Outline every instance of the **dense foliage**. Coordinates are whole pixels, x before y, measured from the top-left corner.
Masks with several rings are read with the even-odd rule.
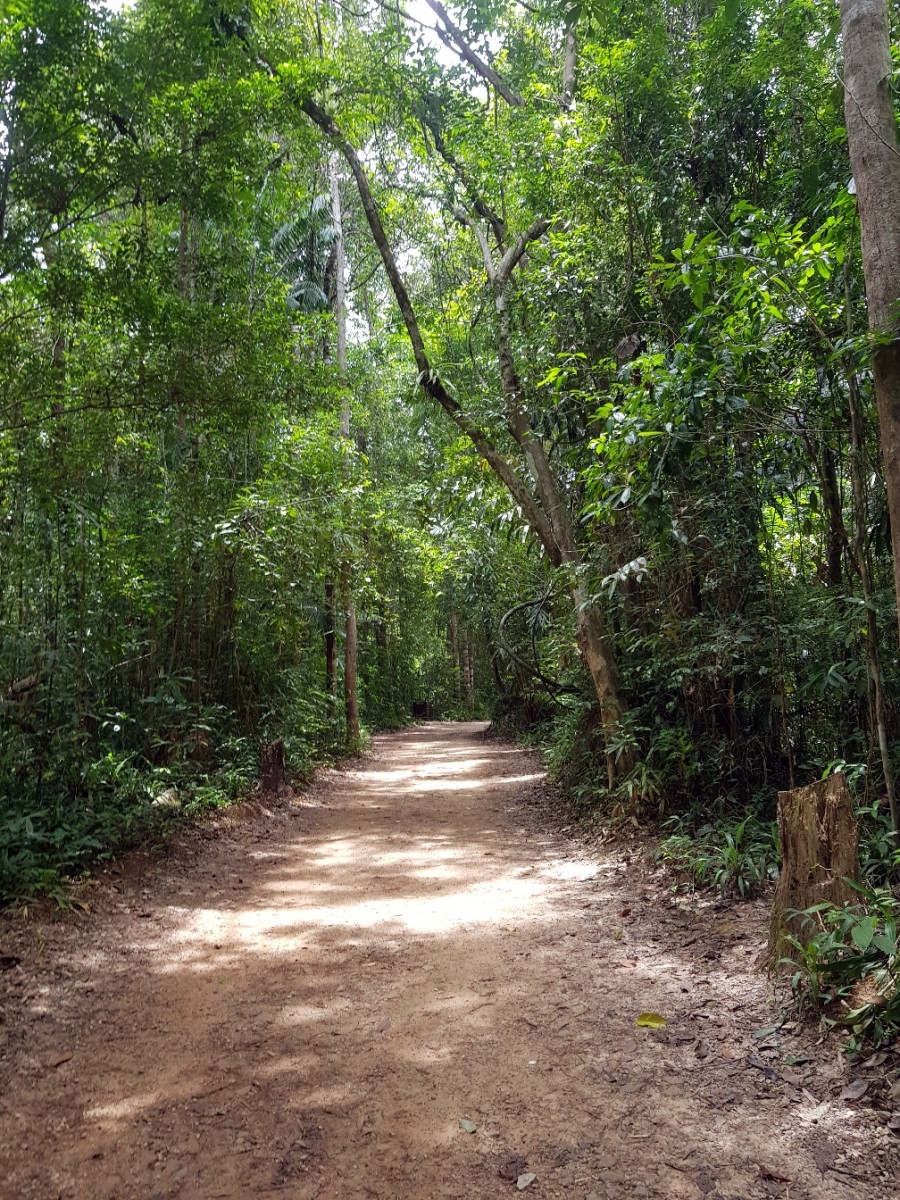
[[[325,644],[331,631],[341,638],[340,598],[329,605],[325,586],[343,559],[354,563],[364,715],[370,727],[402,724],[417,699],[451,714],[475,710],[475,683],[462,677],[468,667],[487,685],[480,630],[460,616],[457,653],[452,665],[445,634],[455,592],[467,578],[466,547],[436,536],[431,501],[435,447],[419,435],[427,424],[398,368],[389,325],[375,331],[352,365],[353,436],[339,432],[344,388],[330,361],[329,255],[334,241],[325,171],[326,157],[268,77],[253,70],[215,5],[149,2],[116,18],[89,4],[40,1],[6,7],[2,27],[0,295],[0,895],[47,884],[96,853],[153,830],[161,815],[152,799],[175,792],[186,806],[213,803],[250,787],[261,741],[283,734],[294,769],[344,745],[342,710],[326,675]]]
[[[249,787],[262,742],[283,735],[295,771],[355,740],[340,694],[357,686],[343,631],[358,628],[358,691],[363,728],[395,727],[415,715],[494,715],[501,726],[535,729],[584,813],[667,820],[667,856],[698,879],[744,895],[770,878],[775,858],[770,829],[776,790],[845,769],[865,818],[870,884],[889,887],[896,859],[893,777],[900,726],[891,544],[873,388],[857,206],[848,159],[838,8],[808,0],[660,0],[465,4],[256,0],[140,0],[117,11],[86,0],[14,0],[0,21],[0,894],[17,895],[155,828],[173,794],[184,808],[216,803]]]

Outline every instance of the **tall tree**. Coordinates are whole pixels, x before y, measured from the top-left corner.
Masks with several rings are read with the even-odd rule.
[[[334,232],[334,311],[336,326],[337,365],[343,394],[341,403],[340,432],[342,438],[349,441],[351,434],[351,407],[349,389],[347,347],[346,257],[340,189],[339,157],[336,151],[329,156],[329,182],[331,209]],[[354,746],[359,745],[360,725],[357,672],[358,660],[358,634],[351,561],[347,555],[340,564],[341,600],[344,618],[344,700],[347,741]]]
[[[845,110],[850,156],[858,201],[869,327],[873,336],[872,363],[892,539],[895,592],[900,602],[900,151],[893,98],[890,24],[887,0],[840,0],[843,41]],[[896,613],[900,632],[900,603]]]
[[[541,219],[515,238],[496,267],[487,259],[490,283],[495,287],[500,325],[498,351],[506,403],[511,412],[507,427],[523,454],[534,486],[534,492],[480,424],[468,416],[457,399],[449,391],[428,356],[417,315],[383,224],[365,169],[358,154],[331,117],[312,97],[305,97],[300,106],[344,154],[356,182],[365,216],[386,272],[411,344],[423,391],[445,411],[460,431],[467,437],[510,492],[552,562],[569,570],[579,639],[595,687],[605,729],[611,740],[628,709],[620,686],[614,648],[600,612],[593,601],[574,539],[570,514],[548,469],[541,442],[531,429],[520,407],[519,386],[506,341],[508,334],[506,290],[512,272],[533,240],[545,233],[548,223]],[[625,752],[614,758],[611,750],[607,753],[609,780],[631,768],[631,756]]]

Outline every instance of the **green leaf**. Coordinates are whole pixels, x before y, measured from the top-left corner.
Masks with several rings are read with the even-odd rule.
[[[554,365],[547,373],[535,386],[539,387],[543,387],[556,381],[562,373],[562,368]]]
[[[639,1015],[636,1021],[636,1026],[654,1029],[661,1029],[667,1027],[667,1020],[660,1014],[653,1012],[646,1012]]]
[[[782,1018],[777,1021],[754,1031],[752,1035],[755,1039],[761,1040],[766,1038],[780,1029],[784,1023]]]
[[[875,933],[875,919],[870,919],[854,925],[851,930],[851,939],[856,946],[861,952],[865,952],[871,946]]]

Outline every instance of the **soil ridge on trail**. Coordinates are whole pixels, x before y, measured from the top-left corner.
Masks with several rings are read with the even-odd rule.
[[[417,1200],[482,1200],[511,1195],[527,1174],[529,1195],[580,1199],[712,1197],[724,1200],[883,1200],[900,1187],[900,1153],[865,1110],[839,1099],[846,1069],[832,1050],[810,1048],[791,1023],[774,1025],[770,996],[752,966],[764,941],[765,911],[676,902],[627,851],[591,851],[560,829],[536,754],[486,738],[483,723],[429,724],[374,739],[372,755],[345,770],[323,772],[308,796],[238,806],[163,862],[85,890],[83,908],[57,920],[5,921],[0,931],[20,962],[0,974],[0,1197],[4,1200]],[[665,1029],[639,1029],[636,1018],[648,1010],[665,1016]]]

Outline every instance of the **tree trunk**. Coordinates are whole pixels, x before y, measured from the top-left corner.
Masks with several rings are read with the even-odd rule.
[[[455,610],[451,609],[448,619],[447,638],[447,646],[452,682],[452,691],[455,700],[458,704],[461,696],[460,656],[457,618]]]
[[[474,636],[471,628],[466,629],[464,648],[464,653],[466,705],[468,714],[472,716],[475,710],[475,681],[474,658]]]
[[[383,704],[382,713],[387,716],[388,721],[392,726],[397,719],[398,711],[396,688],[396,679],[391,664],[391,657],[386,613],[383,609],[378,614],[374,624],[374,631],[379,685]]]
[[[463,435],[469,439],[521,508],[525,519],[557,565],[559,559],[552,556],[553,537],[547,518],[514,468],[497,449],[482,427],[464,413],[460,404],[449,392],[430,362],[413,305],[385,231],[363,166],[356,151],[343,135],[331,116],[310,97],[301,102],[301,109],[331,138],[338,144],[354,175],[364,212],[407,332],[419,374],[419,385],[427,396],[441,406]]]
[[[499,650],[494,641],[492,628],[490,620],[485,618],[483,631],[485,644],[490,661],[491,670],[498,698],[506,694],[507,687],[500,669],[500,655]]]
[[[870,328],[874,336],[872,362],[891,529],[895,591],[900,597],[900,340],[900,311],[900,155],[891,86],[890,24],[886,0],[841,0],[846,120],[849,149],[859,207],[862,257]]]
[[[575,608],[576,640],[583,659],[589,671],[598,700],[607,748],[606,760],[608,783],[611,789],[617,780],[627,774],[634,765],[634,751],[627,747],[615,752],[610,748],[610,740],[626,713],[621,694],[617,667],[611,642],[601,612],[592,602],[589,589],[581,577],[577,576],[571,592]]]
[[[573,103],[576,79],[577,56],[576,17],[571,17],[566,27],[561,100],[563,108],[570,109]]]
[[[851,375],[848,379],[848,394],[850,415],[851,437],[849,460],[854,503],[854,532],[853,549],[865,604],[866,622],[865,655],[869,674],[872,717],[879,748],[892,828],[895,833],[900,832],[900,820],[894,786],[893,772],[887,735],[887,718],[875,599],[869,560],[869,550],[867,542],[867,514],[868,510],[863,459],[865,444],[862,407],[856,377]]]
[[[344,693],[346,728],[347,741],[354,746],[360,741],[360,724],[357,685],[357,624],[351,584],[351,566],[349,562],[344,562],[341,568],[342,599],[344,608],[345,630],[344,665]]]
[[[803,928],[809,919],[796,914],[822,901],[844,906],[859,899],[858,895],[846,880],[858,880],[858,833],[844,774],[836,773],[826,780],[793,790],[780,792],[778,799],[778,820],[783,862],[773,902],[768,949],[768,961],[773,967],[783,957],[795,958],[798,952],[784,939],[791,933],[802,942],[809,930]]]
[[[263,746],[261,754],[260,786],[263,791],[268,792],[279,793],[285,785],[285,747],[283,738],[279,738]]]
[[[834,454],[825,439],[823,443],[821,476],[823,488],[823,499],[827,518],[826,549],[827,566],[826,571],[826,584],[831,589],[840,589],[842,582],[842,572],[841,567],[843,550],[846,543],[846,534],[843,525],[841,499]]]
[[[336,640],[337,611],[334,582],[330,581],[324,584],[326,632],[325,630],[325,665],[326,687],[330,709],[333,715],[337,709],[338,675]]]
[[[445,7],[436,0],[425,0],[425,2],[441,20],[446,28],[436,27],[434,31],[446,45],[450,47],[472,66],[478,75],[493,86],[510,106],[523,106],[523,100],[498,74],[492,67],[476,54],[465,38],[461,30],[452,20]]]
[[[573,581],[572,592],[576,618],[576,639],[595,687],[607,744],[615,737],[627,708],[621,689],[613,644],[608,634],[602,612],[594,603],[584,576],[584,564],[568,505],[549,461],[543,442],[531,429],[524,403],[524,389],[513,360],[507,287],[511,268],[507,266],[509,253],[496,268],[483,234],[479,239],[488,276],[495,286],[495,308],[498,320],[498,360],[503,387],[510,433],[521,448],[542,510],[547,514],[559,563],[571,568]],[[631,770],[635,758],[631,749],[622,749],[615,753],[607,752],[607,774],[610,787]]]
[[[337,361],[340,378],[345,390],[341,411],[340,433],[343,438],[350,439],[351,410],[347,388],[347,351],[345,277],[345,252],[338,170],[338,155],[335,151],[329,159],[329,174],[332,216],[335,232],[335,262],[334,266],[335,296],[334,308],[337,333]],[[354,747],[358,744],[360,736],[357,669],[357,625],[354,599],[352,589],[352,564],[346,559],[340,567],[342,601],[345,625],[344,680],[344,699],[347,741]]]

